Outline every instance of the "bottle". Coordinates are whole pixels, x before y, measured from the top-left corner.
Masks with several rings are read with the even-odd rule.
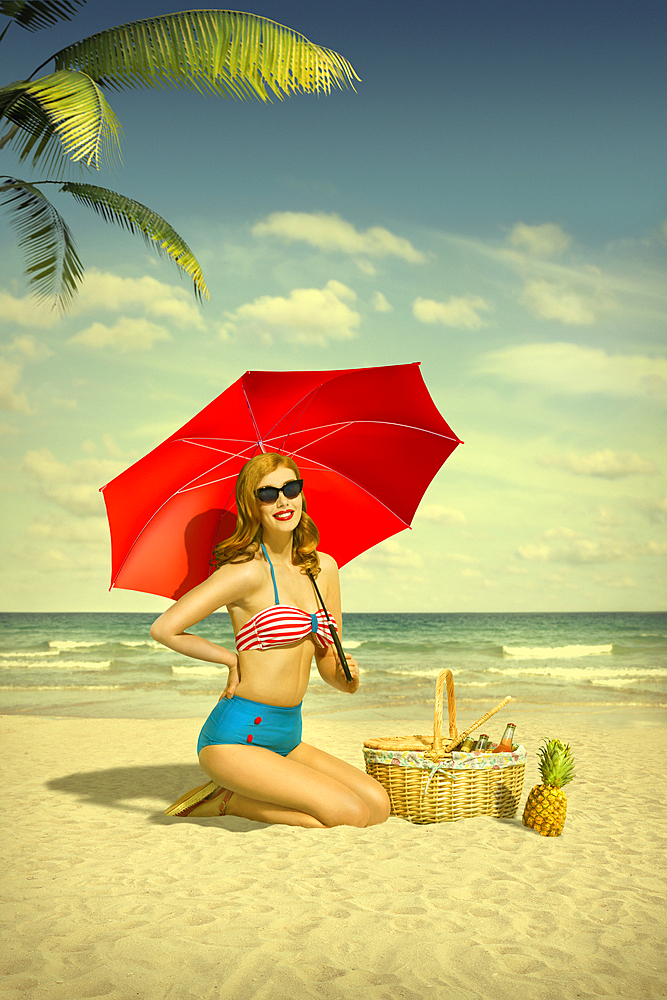
[[[488,734],[481,734],[474,747],[474,751],[480,750],[484,750],[488,749],[489,745],[489,739]]]
[[[514,733],[516,726],[514,723],[508,723],[506,727],[500,743],[491,751],[495,753],[502,752],[511,752],[512,748]]]
[[[472,751],[475,742],[473,736],[468,736],[461,745],[455,748],[457,752],[468,753]]]

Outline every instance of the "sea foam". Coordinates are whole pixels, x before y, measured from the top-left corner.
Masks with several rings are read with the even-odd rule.
[[[502,646],[503,656],[517,659],[573,659],[581,657],[605,654],[611,654],[613,647],[611,643],[602,645],[571,645],[555,647],[516,647]]]

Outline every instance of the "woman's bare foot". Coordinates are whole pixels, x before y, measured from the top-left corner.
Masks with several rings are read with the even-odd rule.
[[[225,815],[226,808],[233,793],[227,789],[221,788],[216,793],[199,803],[187,812],[187,816],[211,817],[216,816]]]

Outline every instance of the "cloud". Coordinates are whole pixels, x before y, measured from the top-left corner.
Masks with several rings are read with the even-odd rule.
[[[360,314],[346,303],[356,300],[356,295],[352,289],[337,281],[331,279],[324,288],[299,288],[291,291],[289,297],[275,296],[263,296],[239,307],[234,313],[225,313],[228,322],[223,325],[222,333],[224,337],[236,332],[238,325],[249,325],[257,329],[267,343],[272,343],[272,334],[279,334],[287,341],[308,346],[315,345],[325,347],[330,340],[349,340],[357,336],[356,330],[360,322]]]
[[[588,348],[565,342],[556,342],[547,344],[526,344],[488,353],[482,357],[478,372],[500,376],[508,381],[537,386],[554,392],[570,394],[595,393],[626,397],[663,394],[667,391],[667,358],[638,355],[607,354],[603,349]]]
[[[0,292],[0,319],[6,323],[11,323],[23,326],[46,328],[53,327],[62,321],[58,313],[29,295],[22,297],[15,297],[3,288]]]
[[[532,313],[540,318],[557,320],[567,325],[590,325],[595,323],[597,319],[590,296],[578,292],[564,283],[556,284],[542,279],[527,281],[519,300]]]
[[[442,524],[448,525],[466,523],[466,516],[460,511],[435,504],[426,504],[419,507],[416,517],[429,523]]]
[[[446,302],[441,302],[429,299],[418,298],[414,300],[412,310],[415,317],[422,322],[431,323],[437,322],[450,327],[465,329],[477,329],[485,325],[484,320],[478,315],[478,310],[488,310],[492,307],[486,300],[478,296],[453,297]]]
[[[156,342],[172,340],[171,336],[165,328],[143,318],[121,317],[113,326],[109,327],[100,322],[96,322],[79,333],[69,338],[66,343],[97,349],[109,347],[124,353],[135,350],[147,350],[153,347]]]
[[[69,464],[57,461],[49,449],[44,448],[38,451],[28,451],[24,457],[23,466],[41,496],[63,509],[79,517],[104,516],[105,510],[100,488],[125,469],[125,464],[110,460],[88,458],[76,460]]]
[[[667,554],[667,544],[650,541],[642,543],[625,541],[608,537],[597,540],[591,540],[571,529],[563,527],[549,530],[543,534],[544,542],[518,547],[519,558],[530,561],[563,563],[572,565],[635,561],[645,556],[658,556]]]
[[[386,313],[387,312],[393,311],[393,307],[381,292],[377,291],[372,298],[371,303],[375,311]]]
[[[137,278],[127,278],[111,273],[92,269],[87,272],[83,283],[73,304],[72,313],[77,316],[84,312],[103,309],[112,312],[124,312],[137,307],[147,316],[157,319],[168,320],[182,328],[204,329],[205,325],[200,310],[193,301],[190,293],[183,288],[165,283],[147,275]]]
[[[1,350],[4,357],[0,357],[0,409],[8,410],[25,414],[33,413],[25,394],[14,392],[22,375],[25,361],[40,361],[50,357],[52,353],[45,345],[38,343],[31,335],[22,335],[14,338],[14,340],[2,346]]]
[[[46,345],[35,340],[33,336],[25,334],[16,337],[9,343],[3,347],[3,352],[9,355],[32,361],[43,361],[54,354]]]
[[[603,478],[608,479],[617,479],[635,475],[654,475],[659,471],[655,464],[642,458],[638,454],[630,452],[616,453],[609,449],[605,449],[588,455],[579,455],[572,453],[559,456],[555,455],[538,457],[538,461],[542,466],[559,468],[577,475]]]
[[[364,564],[375,565],[385,569],[401,569],[418,567],[422,565],[422,559],[420,555],[400,544],[397,540],[390,538],[377,545],[370,550],[362,554],[359,558]]]
[[[62,519],[38,518],[31,523],[27,530],[28,536],[40,540],[53,540],[91,547],[97,547],[108,542],[108,528],[104,519],[97,517],[83,517],[76,520],[67,521]]]
[[[530,255],[547,258],[554,256],[559,256],[570,246],[571,238],[559,225],[551,223],[533,226],[532,227],[521,222],[515,224],[508,238],[510,245],[514,247],[524,248]]]
[[[8,361],[0,356],[0,408],[7,410],[25,414],[33,413],[24,394],[14,392],[22,374],[22,365]]]
[[[355,256],[360,254],[365,256],[381,258],[388,256],[394,256],[411,263],[425,263],[426,256],[414,248],[408,240],[393,234],[383,227],[372,227],[363,232],[357,231],[353,225],[336,214],[293,212],[276,212],[254,225],[251,231],[254,236],[277,236],[288,242],[303,241],[324,251],[337,251]]]

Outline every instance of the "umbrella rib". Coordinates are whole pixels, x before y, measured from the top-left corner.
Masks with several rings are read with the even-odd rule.
[[[325,469],[333,474],[350,483],[356,488],[363,492],[386,510],[394,517],[409,528],[410,524],[401,517],[386,504],[374,494],[356,481],[345,475],[338,470],[318,460],[317,464],[321,469]],[[309,461],[308,456],[302,455],[305,462]],[[299,452],[291,452],[294,456],[299,455]]]

